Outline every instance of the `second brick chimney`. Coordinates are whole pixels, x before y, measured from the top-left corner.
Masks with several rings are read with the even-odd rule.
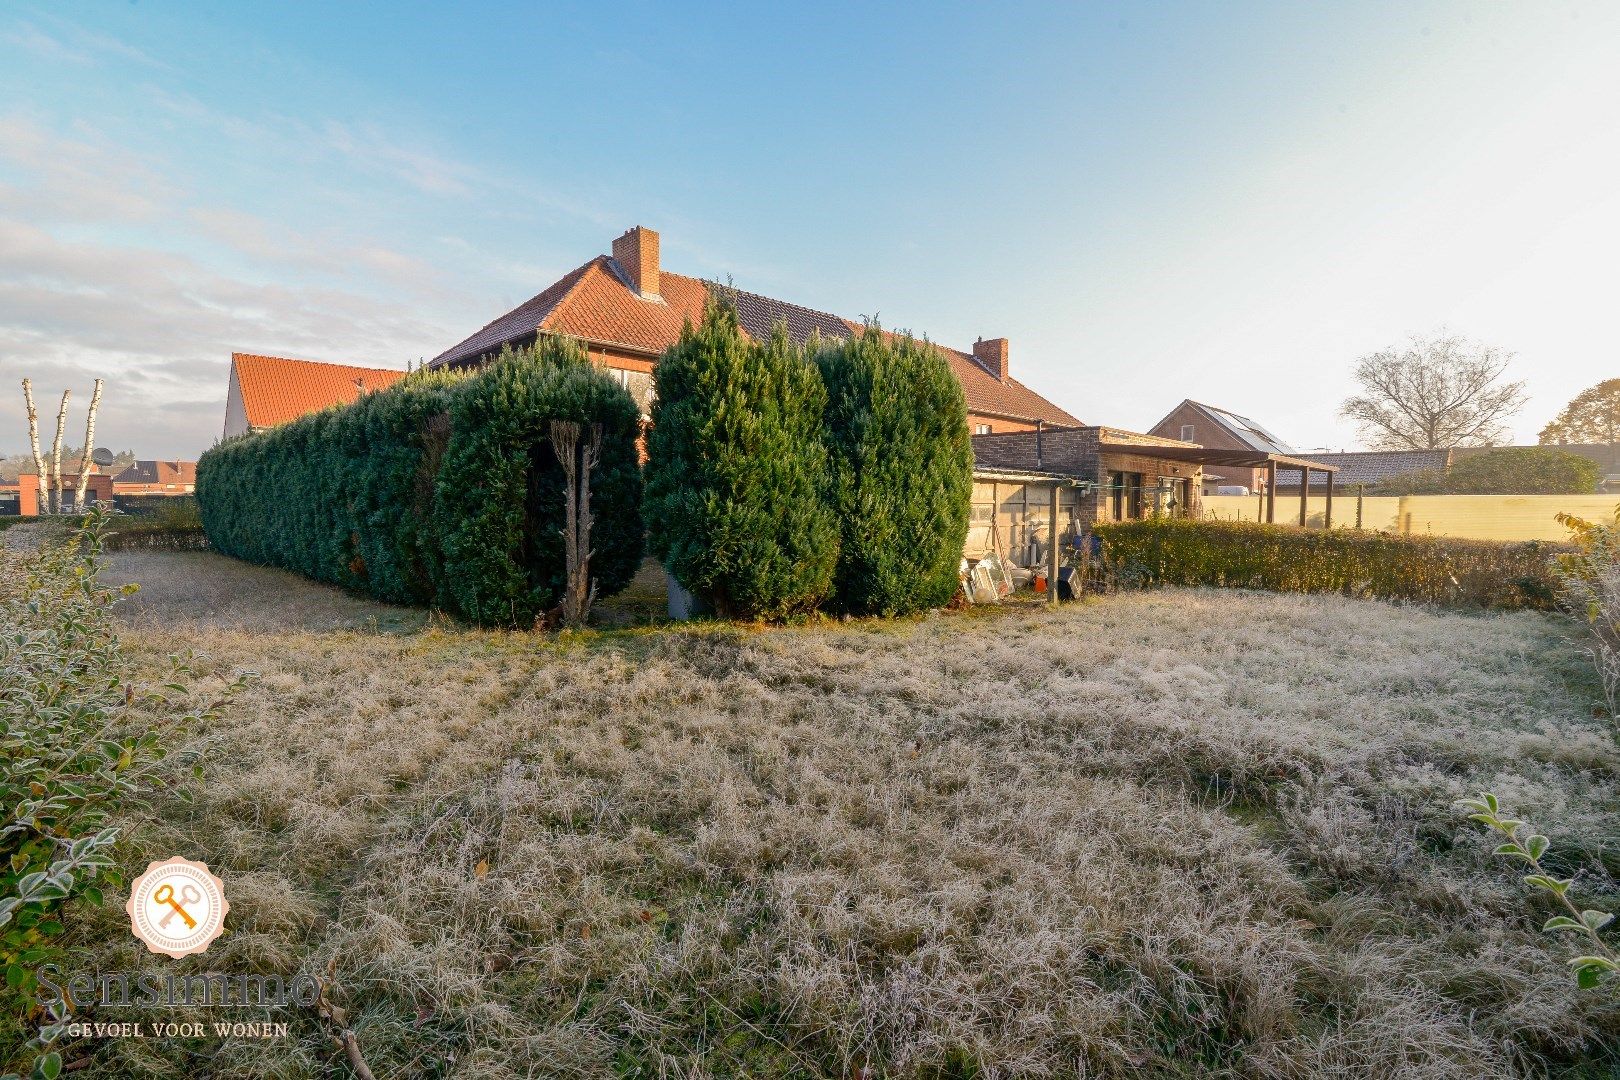
[[[641,226],[637,226],[628,230],[612,242],[612,255],[624,271],[633,289],[644,299],[658,299],[660,295],[659,233]]]
[[[1000,380],[1007,380],[1008,374],[1009,341],[1005,338],[998,338],[987,340],[980,338],[973,346],[973,356]]]

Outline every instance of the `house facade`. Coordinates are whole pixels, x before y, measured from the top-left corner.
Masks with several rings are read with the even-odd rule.
[[[652,371],[664,350],[677,341],[684,322],[699,323],[707,300],[721,291],[735,303],[744,332],[754,339],[765,339],[779,322],[800,345],[814,333],[825,339],[849,339],[863,324],[831,314],[662,269],[659,233],[638,225],[613,240],[610,255],[599,255],[431,360],[429,368],[478,365],[506,346],[522,347],[549,333],[583,340],[593,360],[602,365],[632,393],[645,415],[650,415],[653,391]],[[1079,425],[1078,419],[1011,376],[1010,347],[1007,338],[980,339],[967,351],[934,345],[952,368],[963,388],[973,433],[1031,431],[1040,424]]]
[[[1291,455],[1296,452],[1254,420],[1221,408],[1187,399],[1181,402],[1148,431],[1155,437],[1174,439],[1214,449]],[[1210,471],[1203,480],[1204,494],[1215,494],[1220,487],[1245,488],[1244,492],[1230,492],[1240,494],[1263,490],[1264,469],[1230,466]]]
[[[233,353],[228,385],[223,438],[231,438],[274,427],[334,405],[353,403],[361,394],[390,387],[406,375],[404,370],[362,367],[238,352]]]
[[[1201,449],[1187,442],[1102,426],[1079,426],[977,435],[973,439],[976,471],[1022,471],[1060,476],[1079,483],[1072,498],[1072,525],[1082,528],[1097,521],[1133,520],[1157,514],[1198,517],[1203,471],[1202,462],[1193,457],[1170,456]]]
[[[195,493],[197,462],[176,460],[136,460],[133,464],[112,476],[113,495],[171,495],[175,496]]]
[[[0,515],[34,516],[41,512],[39,473],[25,472],[14,482],[0,483]],[[86,485],[86,505],[98,502],[112,502],[114,497],[113,477],[92,464]],[[76,472],[64,472],[61,476],[61,495],[64,509],[74,509],[80,475]]]

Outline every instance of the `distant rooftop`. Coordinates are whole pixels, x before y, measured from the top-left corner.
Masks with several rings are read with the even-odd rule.
[[[1231,411],[1199,402],[1189,400],[1189,404],[1193,405],[1207,414],[1233,435],[1254,449],[1270,453],[1293,455],[1295,450],[1264,427],[1259,422]]]
[[[232,353],[233,369],[239,386],[248,425],[255,429],[273,427],[336,404],[351,404],[364,392],[384,389],[406,376],[405,370],[371,368],[244,353]]]

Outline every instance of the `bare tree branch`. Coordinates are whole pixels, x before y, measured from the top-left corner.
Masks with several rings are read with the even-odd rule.
[[[49,506],[49,513],[58,513],[62,510],[61,493],[62,486],[61,475],[61,460],[65,427],[65,421],[71,390],[64,390],[57,418],[51,461],[51,476]]]
[[[97,378],[95,382],[91,401],[88,409],[86,436],[82,455],[75,501],[75,508],[82,511],[84,507],[89,483],[90,472],[93,464],[93,448],[96,416],[102,394],[104,380]]]
[[[1508,437],[1507,421],[1525,405],[1524,382],[1501,383],[1513,354],[1495,347],[1474,345],[1455,335],[1429,339],[1415,338],[1406,349],[1391,348],[1360,358],[1353,371],[1361,392],[1342,403],[1340,414],[1360,425],[1364,437],[1375,449],[1445,449],[1459,446],[1492,445]]]
[[[30,443],[38,487],[38,500],[37,513],[48,513],[49,496],[47,475],[40,447],[39,438],[38,416],[32,392],[31,379],[23,378],[22,385],[25,401]]]
[[[565,546],[566,577],[561,606],[563,625],[572,628],[584,627],[595,592],[595,583],[590,576],[590,561],[594,553],[589,545],[594,522],[590,507],[590,476],[600,459],[602,425],[596,424],[589,426],[587,440],[581,444],[581,435],[587,430],[578,422],[553,420],[550,426],[551,443],[565,474],[565,520],[563,530]]]

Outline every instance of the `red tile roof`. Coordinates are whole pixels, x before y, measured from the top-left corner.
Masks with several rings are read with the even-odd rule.
[[[634,292],[618,263],[611,256],[600,256],[571,272],[538,295],[435,358],[429,367],[467,363],[493,352],[505,343],[522,344],[541,332],[563,334],[655,358],[677,340],[684,321],[698,322],[711,292],[723,287],[684,275],[660,272],[660,299],[644,299]],[[999,379],[966,353],[938,345],[962,384],[969,413],[1071,425],[1081,424],[1078,419],[1014,379]],[[786,323],[791,336],[802,342],[813,329],[825,337],[847,337],[861,328],[860,324],[819,311],[726,287],[725,291],[736,301],[744,331],[756,337],[768,333],[777,320]]]
[[[370,368],[233,352],[232,360],[249,426],[253,428],[272,427],[333,405],[356,401],[362,388],[368,392],[388,388],[407,374],[404,370]]]

